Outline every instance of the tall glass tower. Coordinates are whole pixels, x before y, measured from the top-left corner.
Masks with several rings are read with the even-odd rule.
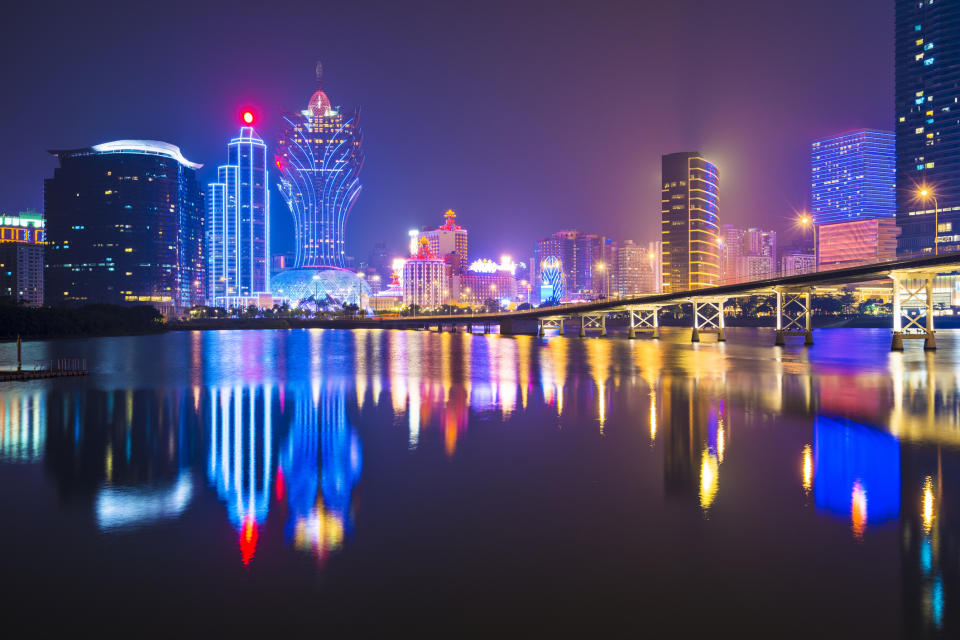
[[[829,224],[879,218],[893,218],[895,214],[895,135],[889,131],[859,130],[813,142],[811,146],[811,195],[813,219],[817,225]]]
[[[895,33],[896,178],[897,182],[896,208],[897,223],[902,229],[898,242],[898,256],[933,254],[936,234],[939,252],[960,250],[960,93],[960,1],[896,0]]]
[[[363,165],[362,135],[358,125],[359,109],[346,113],[333,106],[322,88],[322,66],[319,62],[316,67],[317,87],[305,110],[295,114],[284,114],[276,158],[280,176],[280,193],[293,215],[295,231],[295,267],[345,267],[344,227],[346,220],[361,190],[359,175]]]
[[[719,180],[717,167],[696,152],[684,152],[662,156],[662,192],[661,199],[663,292],[671,293],[695,289],[718,284],[720,277],[720,256],[718,216],[719,210]]]
[[[209,185],[208,200],[208,296],[213,304],[219,306],[245,306],[250,298],[269,291],[269,177],[265,144],[252,127],[243,126],[238,137],[232,139],[228,146],[228,162],[219,167],[217,181]]]

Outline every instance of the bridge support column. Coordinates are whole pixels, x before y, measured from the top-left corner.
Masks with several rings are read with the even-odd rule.
[[[775,291],[776,301],[776,346],[785,346],[785,338],[789,336],[803,336],[805,347],[814,345],[812,334],[811,295],[811,288],[791,291],[778,287]]]
[[[924,350],[935,350],[934,309],[933,286],[936,273],[905,272],[894,272],[889,275],[893,281],[893,331],[891,350],[903,351],[903,339],[924,339]]]
[[[606,336],[606,325],[605,323],[606,313],[602,313],[580,314],[580,324],[579,337],[585,337],[588,330],[598,330],[601,336]]]
[[[564,318],[562,317],[543,317],[539,319],[537,333],[538,337],[543,337],[547,329],[558,329],[559,335],[563,335],[564,331]]]
[[[718,342],[725,342],[725,326],[723,308],[726,298],[716,298],[712,299],[692,299],[693,309],[693,327],[691,337],[691,342],[700,342],[700,333],[716,333]]]
[[[653,338],[659,338],[659,334],[658,315],[659,307],[635,307],[628,309],[629,317],[629,338],[636,338],[637,332],[650,332]]]

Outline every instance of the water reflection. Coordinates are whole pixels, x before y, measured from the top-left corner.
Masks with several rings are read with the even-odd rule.
[[[897,546],[883,549],[883,559],[898,565],[904,636],[935,636],[956,630],[960,585],[960,523],[957,519],[960,479],[960,379],[946,339],[937,355],[910,353],[849,356],[827,336],[813,350],[771,350],[749,345],[693,345],[643,340],[547,338],[414,332],[312,330],[288,332],[191,333],[171,336],[155,372],[129,369],[130,355],[115,344],[98,347],[110,372],[81,385],[41,382],[0,388],[0,464],[43,464],[65,505],[81,505],[98,530],[110,536],[135,536],[144,531],[179,526],[212,503],[228,534],[232,562],[251,571],[274,560],[276,548],[302,560],[305,553],[330,568],[329,558],[350,556],[354,530],[364,531],[360,497],[368,498],[369,479],[439,468],[451,471],[433,481],[494,483],[511,476],[503,469],[470,467],[483,452],[525,470],[553,457],[572,432],[579,439],[566,464],[575,470],[593,455],[615,467],[621,453],[636,457],[632,465],[651,470],[642,491],[656,494],[650,520],[693,514],[679,525],[716,533],[724,522],[745,520],[773,504],[799,529],[822,531],[840,553],[878,553],[871,545],[895,536]],[[623,487],[611,482],[606,499],[615,504]],[[534,457],[510,460],[512,446]],[[490,507],[464,498],[463,509]],[[547,486],[560,480],[552,476],[538,479]],[[523,518],[505,524],[523,529]]]

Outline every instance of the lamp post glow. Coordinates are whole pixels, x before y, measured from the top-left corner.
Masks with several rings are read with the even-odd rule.
[[[918,198],[925,204],[928,199],[932,199],[934,204],[935,225],[934,228],[934,245],[935,255],[938,255],[939,235],[938,212],[938,202],[932,189],[927,186],[922,186],[918,189],[917,194]]]

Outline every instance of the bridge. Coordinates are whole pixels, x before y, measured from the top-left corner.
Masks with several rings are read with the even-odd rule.
[[[715,334],[718,341],[725,341],[724,304],[730,299],[761,295],[776,295],[776,345],[784,345],[787,337],[802,337],[806,346],[813,345],[811,318],[811,297],[818,287],[833,287],[882,280],[893,280],[892,350],[903,350],[903,339],[924,339],[924,349],[935,350],[933,283],[936,276],[960,270],[960,253],[892,261],[733,284],[726,284],[679,292],[644,295],[506,312],[471,314],[432,315],[361,320],[350,325],[398,329],[419,329],[456,330],[461,327],[482,326],[487,330],[496,325],[502,334],[535,333],[542,336],[546,330],[556,329],[561,333],[573,321],[581,337],[591,333],[606,335],[606,319],[609,314],[629,314],[629,338],[644,334],[659,338],[659,313],[663,308],[684,304],[693,304],[691,340],[699,343],[702,334]]]

